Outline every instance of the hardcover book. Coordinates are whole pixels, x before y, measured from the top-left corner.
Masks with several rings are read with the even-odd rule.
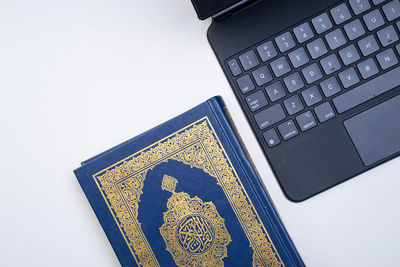
[[[145,133],[82,163],[75,173],[122,266],[305,266],[300,258],[236,134],[221,97],[215,97],[179,116]]]

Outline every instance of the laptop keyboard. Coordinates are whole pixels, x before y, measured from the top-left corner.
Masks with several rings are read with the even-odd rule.
[[[396,77],[400,75],[400,41],[400,0],[389,1],[381,0],[348,0],[306,21],[278,35],[252,47],[230,59],[226,63],[236,84],[236,88],[247,104],[249,116],[253,118],[256,125],[270,149],[292,138],[298,138],[302,133],[310,131],[337,116],[400,85],[400,80]]]

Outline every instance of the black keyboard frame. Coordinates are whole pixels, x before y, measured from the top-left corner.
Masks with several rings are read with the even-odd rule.
[[[253,43],[250,47],[245,41],[238,40],[239,45],[229,45],[233,38],[229,37],[223,32],[232,27],[231,31],[235,32],[235,28],[242,28],[245,26],[239,24],[241,20],[244,25],[251,25],[259,21],[263,16],[257,13],[266,13],[278,10],[280,5],[279,3],[264,3],[260,1],[244,10],[235,18],[231,18],[220,27],[221,22],[213,22],[208,33],[209,40],[221,64],[239,102],[262,148],[283,190],[288,198],[293,201],[301,201],[321,192],[335,185],[359,174],[386,161],[399,155],[398,153],[371,166],[367,167],[360,164],[360,160],[358,154],[353,151],[349,152],[349,163],[344,166],[343,170],[333,174],[322,183],[315,186],[315,179],[306,180],[307,178],[304,173],[299,174],[299,177],[286,177],[288,174],[281,171],[282,168],[300,168],[296,166],[297,162],[292,162],[284,167],[281,161],[287,160],[283,158],[293,151],[297,153],[298,148],[291,149],[303,140],[311,140],[317,136],[320,140],[320,135],[326,134],[325,128],[333,128],[343,125],[343,121],[379,103],[400,93],[399,87],[356,107],[342,114],[337,112],[331,100],[337,96],[377,77],[376,75],[364,80],[359,73],[356,65],[364,60],[368,58],[375,58],[375,55],[387,49],[392,48],[395,52],[400,62],[395,46],[400,43],[398,41],[393,44],[382,49],[380,42],[375,33],[388,25],[393,25],[400,37],[400,32],[396,25],[397,19],[392,22],[387,22],[381,7],[390,1],[386,1],[375,7],[371,1],[371,9],[356,16],[347,1],[326,1],[323,3],[313,0],[306,0],[303,5],[310,6],[309,10],[301,10],[299,16],[293,16],[292,20],[289,19],[289,24],[282,23],[281,27],[277,25],[272,26],[267,32],[261,40],[261,32],[257,29],[254,34],[250,34],[248,44]],[[310,110],[326,101],[330,102],[335,111],[336,116],[328,121],[321,124],[313,113],[316,120],[319,125],[305,132],[301,132],[298,128],[299,135],[285,141],[280,138],[282,143],[272,148],[268,147],[262,135],[266,131],[272,127],[261,130],[258,127],[253,116],[260,111],[277,103],[281,104],[286,114],[286,119],[272,126],[274,129],[280,123],[287,121],[291,119],[295,122],[295,117],[307,110]],[[326,42],[324,36],[328,33],[338,28],[344,29],[342,26],[358,18],[361,21],[367,33],[351,42],[344,31],[343,32],[347,41],[345,45],[334,50],[340,62],[341,59],[337,51],[351,44],[355,45],[361,57],[361,59],[347,66],[342,65],[342,69],[329,75],[325,74],[319,62],[323,58],[333,53],[332,52]],[[264,90],[263,91],[270,104],[254,113],[249,108],[244,97],[255,92],[261,88],[265,88],[267,85],[279,80],[283,84],[283,78],[295,72],[299,72],[304,81],[305,87],[291,94],[286,90],[287,95],[283,98],[272,104]],[[292,70],[288,73],[279,78],[275,78],[270,82],[258,88],[255,82],[256,89],[244,95],[238,88],[235,80],[247,73],[251,78],[251,72],[261,66],[269,63],[283,55],[287,58]],[[335,76],[337,77],[338,73],[351,67],[355,68],[360,77],[361,81],[355,85],[340,92],[330,97],[325,97],[319,86],[320,82],[330,77]],[[300,94],[304,90],[312,86],[307,84],[301,74],[301,69],[314,63],[316,62],[322,71],[323,77],[315,83],[318,87],[323,98],[321,102],[311,107],[306,106]],[[328,53],[323,56],[313,60],[305,47],[310,60],[307,64],[297,69],[293,68],[287,54],[300,47],[304,47],[310,42],[318,38],[322,38],[328,49]],[[261,64],[247,72],[241,67],[242,72],[239,76],[233,77],[227,64],[228,61],[234,58],[239,62],[239,56],[251,49],[255,51]],[[370,32],[368,30],[362,18],[363,16],[378,7],[380,9],[385,21],[384,25]],[[339,25],[335,24],[329,12],[330,9],[338,5],[343,2],[346,2],[352,15],[351,19]],[[359,40],[373,33],[381,49],[366,57],[363,56],[357,44]],[[315,36],[303,44],[299,45],[293,33],[292,29],[305,22],[309,22]],[[311,19],[325,12],[328,14],[333,24],[333,28],[319,35],[314,30]],[[281,54],[274,41],[274,37],[278,36],[290,30],[296,43],[295,47]],[[292,115],[288,115],[283,105],[283,101],[289,97],[296,94],[299,95],[303,102],[305,109],[298,113]],[[264,63],[256,51],[256,47],[270,40],[272,40],[279,55]],[[299,189],[300,193],[293,192],[293,187],[289,189],[290,179],[305,179],[305,188]],[[350,148],[349,140],[346,139],[343,146],[337,149],[349,148],[354,150],[354,147]],[[282,1],[282,8],[292,3],[296,5],[293,1]],[[309,153],[323,153],[323,148],[319,149],[314,149]],[[384,71],[389,71],[399,66],[400,63]],[[228,47],[227,51],[222,51],[223,44]],[[341,168],[343,163],[339,162],[335,168]],[[343,128],[341,131],[333,134],[343,135]],[[317,159],[319,155],[311,155],[309,156]],[[247,18],[246,12],[254,18]],[[238,34],[243,33],[243,29],[239,29]],[[379,64],[375,59],[375,62],[381,71]],[[348,165],[355,165],[354,168],[349,168]],[[333,140],[334,144],[338,143],[338,140]],[[307,157],[306,150],[302,154]],[[322,169],[316,173],[324,173]],[[308,19],[300,19],[302,16]],[[296,21],[290,25],[290,21]],[[235,51],[235,53],[230,54],[231,51]],[[252,39],[258,42],[252,42]],[[338,153],[338,150],[332,153]],[[296,6],[292,9],[296,10]]]

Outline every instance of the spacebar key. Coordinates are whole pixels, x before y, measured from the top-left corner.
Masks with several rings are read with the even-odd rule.
[[[398,67],[386,73],[385,73],[380,76],[361,85],[333,99],[334,104],[339,113],[342,113],[373,98],[394,88],[400,85],[400,67]]]

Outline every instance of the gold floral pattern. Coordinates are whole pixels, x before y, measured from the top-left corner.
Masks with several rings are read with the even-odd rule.
[[[141,229],[140,224],[137,219],[139,201],[147,171],[152,169],[159,164],[172,159],[202,170],[217,180],[228,200],[246,235],[253,250],[253,266],[284,266],[282,261],[242,184],[208,118],[206,116],[169,136],[99,172],[93,176],[130,249],[138,265],[147,266],[158,266],[159,264]]]

